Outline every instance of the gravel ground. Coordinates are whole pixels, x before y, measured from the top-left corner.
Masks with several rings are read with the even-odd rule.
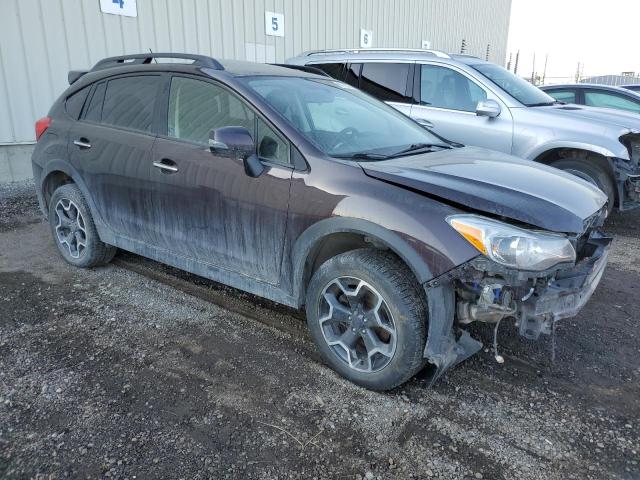
[[[88,271],[69,267],[57,253],[47,225],[39,218],[32,185],[25,183],[0,186],[0,478],[293,478],[598,479],[640,479],[640,359],[638,286],[640,278],[640,212],[613,216],[607,228],[617,235],[609,267],[596,294],[579,317],[562,322],[557,328],[555,364],[550,361],[551,341],[529,342],[518,337],[511,326],[501,328],[501,348],[507,362],[499,366],[485,350],[444,376],[432,389],[426,389],[420,376],[390,394],[369,392],[344,381],[321,363],[305,331],[301,314],[122,252],[113,265]],[[225,298],[226,309],[186,291],[209,290]],[[128,263],[159,273],[151,278],[121,266]],[[489,345],[490,330],[479,325],[473,332]]]

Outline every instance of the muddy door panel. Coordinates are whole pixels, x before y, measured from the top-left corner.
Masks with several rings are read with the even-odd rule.
[[[246,175],[242,160],[213,155],[205,146],[176,140],[159,138],[153,152],[152,186],[154,191],[153,202],[154,215],[157,220],[154,242],[157,246],[177,254],[274,284],[278,283],[286,228],[290,181],[292,169],[270,165],[261,176],[254,178]]]
[[[151,192],[148,181],[150,173],[150,155],[155,136],[87,122],[79,122],[72,128],[69,148],[71,161],[75,169],[80,173],[95,204],[98,218],[115,233],[134,239],[144,239],[146,232],[153,223],[150,213]]]

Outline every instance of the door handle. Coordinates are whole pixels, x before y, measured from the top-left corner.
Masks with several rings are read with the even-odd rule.
[[[434,127],[433,123],[431,121],[424,119],[416,119],[416,122],[422,126],[429,129]]]
[[[163,159],[162,161],[155,161],[153,162],[153,166],[165,172],[168,172],[173,173],[178,172],[178,169],[176,165],[175,167],[175,163],[167,159]]]
[[[89,140],[83,137],[78,140],[76,140],[72,143],[81,149],[87,149],[91,148],[91,143],[89,143]]]

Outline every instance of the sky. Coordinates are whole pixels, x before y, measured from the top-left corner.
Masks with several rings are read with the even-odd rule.
[[[574,77],[579,61],[583,65],[582,70],[585,76],[612,74],[619,74],[624,71],[632,71],[640,75],[639,34],[640,0],[512,0],[512,7],[507,56],[511,52],[515,60],[516,51],[520,50],[518,73],[523,76],[531,75],[533,65],[533,56],[535,52],[537,74],[542,75],[546,54],[548,58],[546,71],[547,83],[557,77]]]

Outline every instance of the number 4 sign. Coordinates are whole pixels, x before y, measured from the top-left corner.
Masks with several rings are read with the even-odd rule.
[[[100,4],[101,10],[104,13],[127,16],[132,17],[137,17],[137,4],[136,0],[100,0]]]
[[[266,35],[271,36],[275,36],[284,37],[284,14],[281,14],[267,11],[265,14],[265,29]]]

